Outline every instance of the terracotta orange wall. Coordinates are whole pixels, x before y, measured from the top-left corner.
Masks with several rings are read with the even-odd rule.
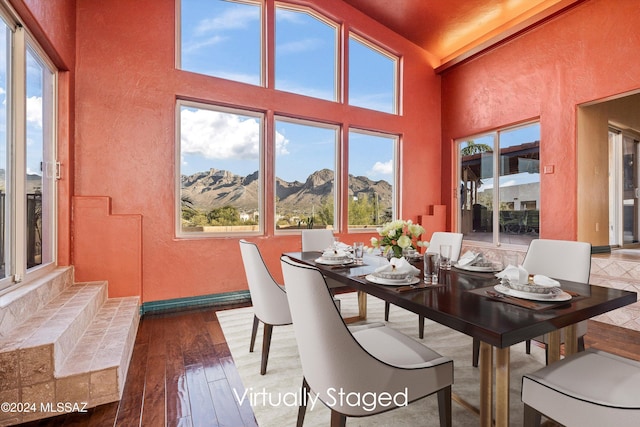
[[[431,58],[422,50],[364,16],[339,0],[326,0],[300,3],[318,6],[365,36],[375,37],[392,51],[403,56],[403,115],[396,117],[332,103],[175,70],[175,0],[103,0],[77,2],[77,35],[75,158],[75,199],[96,196],[111,198],[111,213],[142,216],[142,298],[144,302],[241,290],[247,289],[237,238],[176,239],[174,227],[176,157],[175,148],[175,106],[177,97],[249,107],[271,114],[282,106],[304,118],[316,118],[384,131],[402,132],[402,181],[411,183],[412,192],[402,195],[402,216],[414,220],[428,211],[430,205],[440,204],[440,193],[427,189],[440,187],[440,83],[431,66]],[[268,218],[265,236],[250,239],[258,243],[270,268],[276,277],[280,277],[279,257],[282,252],[300,250],[300,236],[274,236],[273,219]],[[111,268],[107,271],[87,271],[87,279],[107,279],[118,276],[118,259],[125,263],[125,255],[115,250],[106,250]],[[75,230],[74,261],[82,261],[82,253],[90,250],[86,230]],[[342,241],[363,240],[369,236],[340,234]],[[113,238],[127,239],[126,233]]]
[[[541,174],[541,237],[563,239],[575,239],[577,235],[577,200],[590,194],[579,194],[577,189],[576,110],[578,104],[607,97],[640,88],[640,30],[640,2],[633,0],[587,0],[555,19],[476,58],[442,73],[442,86],[443,202],[450,206],[454,205],[452,176],[453,140],[518,122],[539,118],[541,123],[541,166],[554,165],[554,174]],[[454,222],[449,208],[449,224]]]

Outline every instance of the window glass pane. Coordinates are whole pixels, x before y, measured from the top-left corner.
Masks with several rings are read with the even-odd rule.
[[[259,231],[261,183],[260,164],[262,141],[262,115],[206,106],[188,105],[180,105],[180,181],[181,229],[182,233],[223,233],[238,232],[247,233]]]
[[[8,56],[10,36],[10,31],[4,22],[0,19],[0,279],[7,277],[11,274],[9,261],[10,247],[10,236],[9,232],[11,224],[9,213],[8,186],[9,181],[8,156],[9,144],[7,128],[8,118],[7,101],[9,60]]]
[[[336,86],[337,28],[304,11],[295,11],[288,8],[276,7],[275,46],[275,88],[281,90],[333,101],[336,101]]]
[[[335,165],[338,131],[337,127],[305,122],[294,122],[280,119],[275,121],[276,161],[275,173],[276,179],[275,223],[278,230],[313,228],[335,228],[335,212],[334,208],[335,188]]]
[[[246,83],[261,85],[261,9],[260,2],[213,0],[181,0],[181,68],[185,70]]]
[[[493,238],[493,193],[494,171],[493,165],[494,133],[460,142],[459,146],[461,163],[460,190],[460,207],[461,211],[460,222],[460,229],[465,239],[492,242]]]
[[[539,230],[540,200],[540,164],[539,160],[540,144],[540,131],[539,124],[507,130],[499,133],[500,156],[499,160],[500,168],[500,204],[499,208],[500,214],[500,232],[499,241],[503,243],[527,244],[533,239],[538,237]]]
[[[397,137],[393,136],[375,135],[350,130],[349,137],[349,170],[348,219],[349,227],[353,229],[374,227],[394,219],[395,183],[395,150]]]
[[[51,92],[53,75],[35,53],[31,49],[27,49],[26,60],[26,139],[26,228],[27,269],[52,261],[53,247],[52,241],[53,195],[52,182],[54,178],[52,159],[52,152],[53,148],[50,116],[52,105]]]
[[[351,35],[349,41],[349,104],[374,110],[390,113],[397,113],[396,79],[397,59],[383,53]]]

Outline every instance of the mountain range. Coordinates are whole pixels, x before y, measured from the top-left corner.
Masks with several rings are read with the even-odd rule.
[[[234,206],[241,210],[252,211],[258,206],[259,190],[259,176],[257,171],[246,176],[241,176],[225,170],[211,169],[188,176],[181,175],[181,197],[189,200],[194,208],[205,211],[224,206]],[[292,212],[310,213],[314,207],[318,208],[332,191],[334,183],[334,172],[328,169],[323,169],[313,173],[303,182],[297,181],[289,182],[276,177],[275,187],[278,209],[280,213]],[[371,201],[376,194],[381,207],[387,207],[392,205],[392,187],[390,183],[384,180],[374,181],[366,177],[349,175],[349,197],[362,197],[366,194]]]

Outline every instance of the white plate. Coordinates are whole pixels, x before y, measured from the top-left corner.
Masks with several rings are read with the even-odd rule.
[[[370,274],[365,277],[366,280],[377,284],[393,286],[399,286],[416,284],[420,282],[420,280],[418,277],[414,276],[408,279],[400,280],[393,280],[377,277],[371,274]]]
[[[469,271],[480,272],[497,272],[502,270],[502,266],[498,264],[492,264],[492,266],[485,266],[463,265],[459,265],[456,263],[457,264],[453,264],[453,267],[463,270]]]
[[[519,291],[506,287],[500,284],[494,286],[495,290],[500,293],[511,296],[530,300],[550,302],[558,302],[571,300],[572,296],[569,294],[561,290],[559,293],[547,294],[531,293]]]
[[[321,257],[316,259],[315,258],[315,262],[319,264],[330,265],[337,265],[350,264],[354,262],[354,260],[350,258],[331,260],[325,259]]]

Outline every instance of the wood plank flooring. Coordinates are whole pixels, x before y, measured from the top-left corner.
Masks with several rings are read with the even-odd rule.
[[[120,402],[100,406],[83,413],[71,414],[27,423],[22,426],[72,427],[89,426],[93,427],[120,426],[124,427],[139,426],[149,427],[174,426],[188,427],[193,426],[228,426],[249,427],[257,425],[252,409],[248,404],[238,405],[232,390],[242,391],[243,387],[216,316],[218,310],[240,307],[236,305],[157,314],[146,314],[141,320],[123,395]],[[640,361],[640,333],[589,320],[588,333],[584,340],[587,347],[596,347]]]

